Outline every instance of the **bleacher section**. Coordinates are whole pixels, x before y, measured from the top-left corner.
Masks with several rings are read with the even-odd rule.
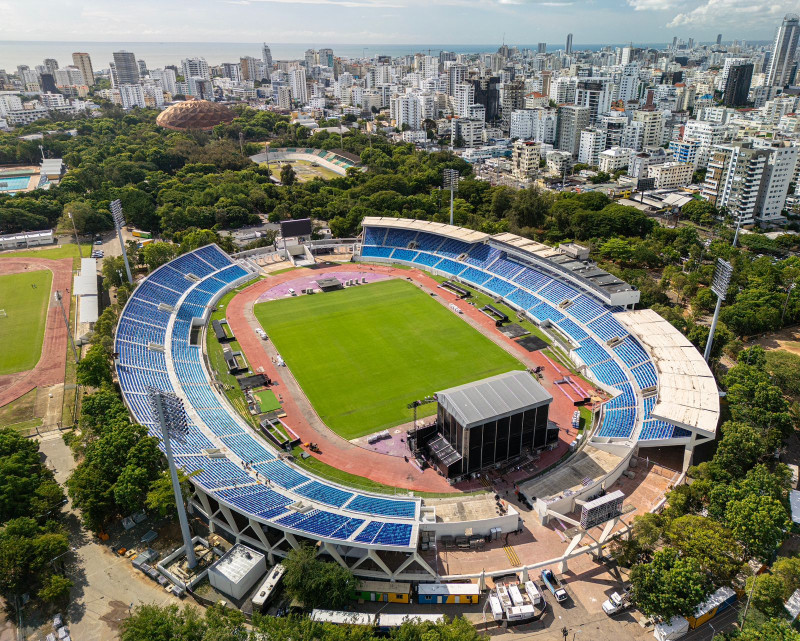
[[[299,472],[288,463],[281,460],[268,444],[253,433],[213,389],[203,363],[200,348],[187,343],[192,320],[206,318],[213,298],[249,273],[213,244],[184,255],[155,271],[134,290],[120,318],[115,345],[118,354],[117,371],[123,395],[135,419],[148,427],[152,436],[161,437],[146,394],[150,386],[178,393],[184,400],[190,422],[186,436],[170,440],[177,464],[189,473],[197,472],[192,481],[210,495],[249,515],[313,535],[346,541],[369,519],[415,519],[419,501],[398,501],[354,493]],[[373,545],[414,547],[412,524],[377,520],[379,527],[389,526]],[[312,501],[321,507],[305,513],[291,512],[289,507],[299,500]],[[397,250],[404,261],[414,257],[417,252],[376,246],[377,254],[388,255]],[[208,456],[208,450],[220,449],[226,457]],[[173,313],[157,309],[162,302],[171,306]],[[148,349],[151,342],[161,345],[165,351]],[[325,510],[326,505],[335,510],[351,511],[353,515]],[[383,241],[384,234],[378,233],[374,237]],[[404,241],[399,234],[394,242]]]
[[[590,294],[562,281],[555,268],[535,267],[538,263],[521,258],[513,258],[488,242],[467,243],[428,232],[366,226],[361,255],[366,258],[390,256],[394,259],[446,273],[493,296],[500,296],[515,308],[523,310],[540,324],[552,323],[577,346],[573,351],[585,364],[596,380],[608,389],[621,389],[623,393],[607,402],[597,432],[598,437],[630,440],[638,423],[642,425],[640,440],[686,437],[686,431],[649,418],[649,410],[641,417],[637,408],[637,392],[658,385],[656,371],[647,353],[612,315],[622,308],[604,304]],[[410,258],[390,248],[414,236],[415,250]],[[372,532],[370,523],[358,536],[367,541]],[[614,339],[622,339],[612,348],[606,343]],[[636,393],[629,381],[636,382]],[[560,307],[567,300],[572,303]]]

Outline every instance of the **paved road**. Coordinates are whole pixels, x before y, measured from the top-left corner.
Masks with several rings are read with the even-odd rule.
[[[178,599],[133,569],[128,559],[118,557],[83,529],[77,513],[71,512],[71,507],[68,503],[64,508],[65,523],[69,531],[70,543],[73,551],[67,563],[67,573],[75,584],[70,597],[70,607],[65,614],[74,639],[82,641],[105,641],[117,638],[119,622],[128,616],[130,606],[145,603],[157,604],[180,603]],[[45,436],[40,442],[40,448],[45,457],[45,464],[54,470],[56,480],[63,485],[75,465],[70,449],[65,445],[59,433]],[[25,631],[28,638],[37,639],[49,631],[49,613],[39,612],[26,612]],[[4,629],[0,620],[0,633]],[[38,634],[32,634],[38,628]]]

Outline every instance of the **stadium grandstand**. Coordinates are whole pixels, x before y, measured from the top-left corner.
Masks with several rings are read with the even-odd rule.
[[[251,160],[257,163],[299,160],[317,164],[338,174],[344,176],[349,168],[354,167],[361,168],[360,158],[342,150],[326,150],[310,148],[274,148],[270,147],[268,152],[251,156]]]
[[[282,557],[304,540],[321,541],[333,557],[349,557],[363,565],[361,575],[386,579],[391,573],[376,553],[405,552],[408,566],[413,560],[419,563],[417,576],[429,579],[435,574],[416,553],[420,507],[419,499],[400,500],[348,490],[296,469],[253,432],[213,385],[201,352],[201,340],[190,341],[192,327],[204,327],[216,302],[226,292],[256,276],[247,263],[238,264],[216,246],[212,245],[185,254],[156,270],[137,286],[122,312],[115,337],[116,368],[123,396],[135,420],[146,426],[154,437],[162,438],[146,396],[149,387],[175,392],[184,400],[190,424],[188,433],[183,439],[171,441],[177,465],[188,472],[200,471],[192,480],[196,492],[191,502],[197,513],[219,531]]]
[[[612,396],[603,406],[589,442],[568,467],[521,487],[528,496],[537,498],[537,508],[544,522],[556,509],[562,514],[574,509],[575,501],[592,495],[615,480],[627,466],[631,456],[642,448],[684,445],[684,470],[690,466],[695,445],[714,438],[719,415],[719,398],[713,375],[700,354],[680,332],[651,310],[633,311],[640,295],[636,289],[588,261],[588,252],[576,254],[576,244],[557,249],[510,233],[490,235],[440,223],[396,218],[365,217],[359,258],[363,261],[406,264],[468,284],[506,303],[566,345],[577,370]],[[581,464],[592,473],[575,478]]]
[[[495,527],[507,532],[517,529],[518,514],[511,505],[506,513],[496,515],[494,503],[467,523],[461,514],[464,500],[430,499],[365,492],[337,484],[302,469],[258,436],[221,393],[201,348],[211,310],[226,292],[256,277],[258,269],[249,255],[233,259],[213,244],[181,256],[152,272],[138,284],[121,314],[115,339],[116,369],[123,395],[133,417],[161,438],[146,396],[148,386],[173,391],[184,400],[190,424],[186,438],[171,441],[178,465],[194,475],[190,510],[223,537],[265,550],[271,562],[306,541],[319,544],[322,551],[363,578],[416,581],[441,578],[419,552],[430,538],[469,530],[482,536]],[[508,233],[492,236],[439,223],[370,217],[363,220],[363,235],[353,243],[356,261],[405,264],[473,286],[519,311],[566,347],[576,369],[609,394],[590,435],[567,461],[519,487],[533,501],[540,521],[571,512],[580,500],[592,497],[619,478],[639,449],[664,445],[684,447],[684,468],[690,464],[695,444],[714,438],[720,405],[712,374],[692,345],[674,328],[650,310],[634,310],[640,292],[582,257]],[[583,552],[570,548],[561,559]]]

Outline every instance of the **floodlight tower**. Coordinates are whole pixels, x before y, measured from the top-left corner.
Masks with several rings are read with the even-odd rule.
[[[708,362],[710,355],[715,331],[722,303],[725,299],[732,274],[732,266],[728,261],[718,258],[717,264],[712,282],[711,289],[717,296],[718,298],[704,353],[704,359]]]
[[[150,387],[148,391],[149,400],[161,430],[172,483],[188,567],[191,569],[195,567],[197,563],[180,485],[172,453],[171,442],[172,438],[183,439],[188,432],[188,423],[182,400],[173,393]]]
[[[68,317],[63,304],[63,299],[61,291],[56,290],[54,296],[60,307],[67,331],[73,353],[76,365],[79,361],[78,353],[75,344]]]
[[[454,192],[458,191],[460,173],[454,169],[443,169],[443,189],[450,191],[450,225],[454,225]]]
[[[125,224],[124,216],[120,199],[117,199],[111,202],[110,207],[122,253],[129,283],[133,284],[133,281],[128,259],[126,248],[122,236],[121,229]]]

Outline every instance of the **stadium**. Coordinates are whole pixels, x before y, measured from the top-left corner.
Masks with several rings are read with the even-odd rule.
[[[495,576],[557,564],[565,571],[568,560],[587,553],[597,554],[630,513],[618,497],[637,458],[662,448],[680,452],[680,471],[689,468],[696,445],[715,438],[720,402],[712,373],[698,351],[674,327],[650,310],[634,310],[640,292],[592,264],[579,246],[554,248],[508,233],[490,235],[438,223],[403,219],[365,218],[359,239],[310,241],[307,255],[343,256],[341,248],[351,248],[353,263],[314,265],[310,277],[293,272],[262,278],[263,255],[247,252],[232,258],[213,245],[185,254],[152,272],[134,291],[121,314],[115,340],[116,368],[123,396],[134,418],[160,437],[146,394],[148,386],[173,391],[183,399],[190,423],[188,436],[171,442],[178,466],[194,473],[190,511],[221,536],[267,551],[271,563],[307,540],[362,578],[409,581]],[[397,488],[395,494],[362,490],[312,473],[260,436],[226,399],[202,348],[211,313],[222,297],[235,288],[241,288],[227,306],[228,322],[241,310],[235,331],[246,353],[262,359],[264,372],[279,380],[289,431],[317,437],[355,461],[355,466]],[[437,541],[462,538],[471,542],[526,529],[523,518],[566,525],[557,554],[525,555],[524,561],[506,550],[507,563],[462,572],[439,566]],[[457,291],[467,286],[512,309],[559,345],[570,360],[569,369],[536,352],[561,379],[548,380],[546,389],[528,372],[531,361],[514,342],[468,326],[468,317],[486,319],[486,312],[459,307]],[[427,440],[430,468],[360,446],[356,435],[373,433],[409,421],[409,405],[431,403],[430,394],[439,402],[437,421],[408,431],[408,440]],[[518,491],[534,508],[527,516],[492,493],[464,493],[459,487],[479,488],[485,471],[536,454],[539,471],[519,484]],[[576,399],[590,386],[603,393],[581,440],[568,436]],[[333,337],[331,327],[349,326],[362,313],[358,335],[371,350],[382,350],[375,359],[347,356],[354,346]],[[258,316],[287,367],[274,367],[256,335],[247,336],[240,318]],[[616,507],[603,518],[583,523],[580,515],[605,495],[615,497]],[[481,434],[480,446],[449,437],[438,425],[456,421],[461,434]],[[423,355],[408,358],[417,366],[404,369],[399,362],[425,336],[434,336]],[[500,424],[508,426],[503,443],[519,437],[521,445],[499,457]],[[397,376],[392,385],[378,385],[375,372]],[[363,404],[366,409],[348,424],[350,414]],[[382,323],[370,336],[370,318]],[[361,369],[366,379],[348,380]],[[643,507],[657,507],[658,495]],[[400,386],[397,398],[386,396]]]

